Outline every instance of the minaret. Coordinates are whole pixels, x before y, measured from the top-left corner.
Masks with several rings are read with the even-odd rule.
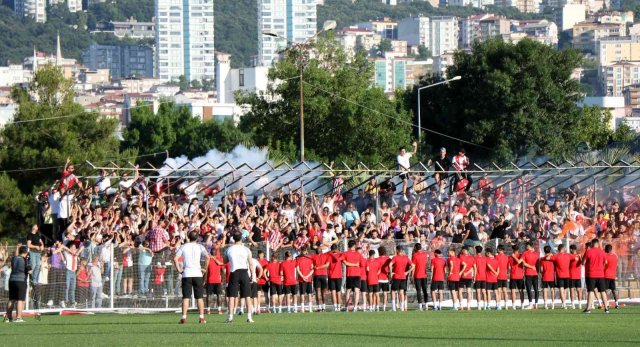
[[[33,53],[33,61],[32,70],[34,75],[37,70],[37,53],[35,45],[34,44]]]
[[[62,54],[61,49],[60,36],[58,31],[57,38],[56,57],[56,66],[61,66],[62,64]]]

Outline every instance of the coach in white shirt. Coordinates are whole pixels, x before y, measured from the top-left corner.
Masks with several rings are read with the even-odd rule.
[[[193,231],[188,234],[189,242],[181,247],[176,253],[174,260],[178,272],[182,274],[182,289],[183,299],[181,325],[187,322],[187,311],[192,293],[197,302],[199,313],[199,323],[206,323],[204,316],[203,291],[203,277],[201,261],[204,257],[204,264],[208,264],[209,256],[205,248],[200,244],[196,242],[198,239],[198,233]]]
[[[242,235],[236,232],[233,236],[234,244],[227,249],[226,254],[227,259],[230,264],[230,275],[228,289],[229,299],[227,324],[233,322],[233,314],[238,301],[237,297],[239,292],[241,298],[246,299],[248,311],[248,316],[247,323],[253,323],[252,316],[253,307],[251,297],[251,286],[252,278],[256,278],[251,251],[242,244]]]

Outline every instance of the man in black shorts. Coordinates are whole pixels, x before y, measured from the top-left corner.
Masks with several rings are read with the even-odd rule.
[[[27,260],[29,252],[27,246],[19,246],[18,255],[11,258],[11,273],[9,279],[9,300],[7,304],[7,312],[5,317],[5,321],[19,323],[24,322],[22,315],[27,292],[27,281],[28,277],[32,272],[28,259]],[[14,321],[12,315],[14,308],[16,312],[16,317]]]
[[[252,300],[250,300],[251,294],[251,286],[252,278],[256,278],[255,272],[253,272],[253,260],[251,251],[242,244],[242,235],[236,232],[233,236],[234,244],[227,249],[226,256],[230,265],[230,273],[228,290],[229,294],[228,317],[225,323],[232,323],[234,311],[238,300],[238,295],[246,300],[247,304],[247,323],[255,323],[252,319],[253,305]]]
[[[593,304],[595,295],[595,289],[600,294],[601,300],[605,309],[605,313],[609,313],[609,308],[608,297],[606,291],[606,285],[604,277],[604,271],[606,260],[606,255],[600,246],[600,243],[598,239],[594,239],[591,243],[591,247],[585,251],[582,262],[585,267],[586,286],[588,295],[587,298],[587,306],[583,313],[590,313],[593,308]]]
[[[182,311],[182,317],[179,324],[185,324],[187,321],[187,312],[192,294],[197,301],[198,310],[200,315],[199,319],[199,323],[206,323],[204,316],[203,287],[203,277],[201,261],[204,257],[205,264],[209,264],[209,255],[204,247],[196,242],[198,238],[198,233],[193,231],[188,234],[189,242],[181,247],[176,253],[174,260],[177,270],[182,276],[182,292],[183,296]]]
[[[341,307],[341,301],[342,279],[343,274],[342,267],[342,254],[338,251],[338,247],[336,244],[332,244],[330,250],[331,248],[328,259],[330,264],[329,267],[329,274],[328,287],[331,292],[334,306],[334,311],[340,311]]]
[[[313,284],[316,294],[316,298],[318,309],[323,313],[326,309],[326,297],[328,286],[328,271],[330,264],[330,253],[325,253],[323,254],[321,249],[319,246],[316,250],[316,254],[312,255],[314,273]]]

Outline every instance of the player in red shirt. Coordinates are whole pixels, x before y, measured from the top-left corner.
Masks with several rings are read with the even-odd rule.
[[[411,261],[414,266],[413,277],[414,285],[416,289],[418,302],[420,311],[427,309],[427,302],[428,298],[427,287],[427,265],[428,255],[426,251],[422,251],[422,247],[420,243],[415,243]]]
[[[285,251],[285,259],[280,265],[280,272],[283,277],[283,290],[285,297],[285,302],[287,306],[287,313],[297,312],[297,289],[296,266],[296,262],[292,258],[291,251]],[[291,305],[293,300],[293,309]]]
[[[499,271],[500,271],[498,261],[495,257],[493,250],[487,249],[485,253],[486,255],[486,298],[487,302],[486,305],[486,309],[489,309],[490,306],[491,296],[492,293],[495,298],[496,306],[496,310],[501,310],[500,301],[500,293],[497,286]]]
[[[525,270],[525,287],[529,303],[529,309],[537,309],[537,303],[539,299],[538,269],[539,263],[539,254],[535,251],[533,242],[529,242],[526,247],[526,251],[522,255],[522,264]],[[534,296],[532,298],[532,288],[534,292]]]
[[[222,292],[222,272],[224,269],[224,261],[220,252],[220,245],[217,241],[211,250],[211,256],[207,265],[206,278],[206,293],[207,293],[205,305],[207,314],[210,314],[210,300],[213,295],[216,295],[216,305],[218,314],[222,314],[221,300]]]
[[[296,272],[298,276],[299,286],[299,291],[301,312],[304,313],[305,311],[305,294],[307,298],[309,312],[312,312],[312,303],[311,296],[313,292],[312,284],[313,276],[313,261],[308,255],[308,249],[305,245],[300,252],[302,252],[296,259]]]
[[[474,247],[476,252],[474,269],[475,277],[475,283],[474,287],[476,291],[476,297],[478,306],[478,310],[488,309],[488,303],[486,285],[486,257],[482,255],[483,247],[478,245]]]
[[[316,298],[318,309],[323,313],[326,309],[326,297],[328,286],[328,271],[330,264],[330,253],[322,253],[322,250],[319,246],[316,250],[316,254],[312,258],[313,262],[314,276],[314,286],[316,293]]]
[[[461,269],[461,263],[460,258],[456,257],[455,250],[451,246],[448,251],[447,269],[448,271],[447,286],[450,291],[453,302],[453,310],[458,310],[460,305],[460,299],[458,295]]]
[[[504,252],[504,246],[499,244],[497,248],[498,252],[495,256],[498,263],[499,274],[497,280],[497,292],[500,297],[500,302],[499,307],[507,309],[508,307],[506,303],[508,296],[508,270],[509,258]]]
[[[348,244],[349,250],[342,255],[342,262],[346,267],[346,288],[345,303],[348,303],[352,292],[354,293],[353,304],[353,312],[356,312],[358,306],[360,290],[360,266],[362,255],[356,251],[356,240],[349,240]]]
[[[283,290],[282,283],[283,285],[282,276],[280,271],[281,265],[274,253],[271,257],[271,262],[268,263],[265,268],[265,275],[268,279],[269,283],[269,289],[271,297],[270,301],[271,305],[271,312],[276,313],[276,309],[280,313],[282,313]]]
[[[334,306],[334,311],[340,311],[341,307],[341,300],[342,278],[343,274],[342,269],[342,254],[338,251],[338,247],[336,244],[332,244],[330,248],[332,252],[328,253],[330,265],[329,266],[329,280],[328,287],[331,292]]]
[[[269,300],[269,286],[267,282],[268,280],[265,270],[269,262],[266,258],[263,250],[258,250],[257,255],[258,253],[258,262],[261,268],[263,269],[262,274],[257,280],[258,292],[258,313],[259,311],[259,305],[261,301],[261,297],[264,297],[264,301],[267,308],[268,309],[270,305]]]
[[[434,258],[431,259],[430,264],[431,271],[432,275],[431,284],[431,292],[434,310],[442,310],[442,301],[444,301],[444,286],[445,272],[446,262],[442,257],[442,253],[438,248],[434,252]]]
[[[392,295],[392,310],[396,312],[396,307],[399,306],[400,311],[406,311],[406,297],[405,295],[407,287],[407,275],[413,271],[415,267],[405,253],[402,246],[396,246],[396,255],[391,259],[392,277],[392,283],[391,287]],[[397,302],[400,305],[396,305]]]
[[[373,250],[369,250],[369,257],[366,262],[366,273],[368,289],[369,301],[370,304],[369,311],[379,311],[379,307],[380,295],[379,276],[381,271],[381,267],[382,263],[375,258],[376,252]]]
[[[548,310],[548,305],[547,305],[549,290],[551,295],[551,309],[555,309],[555,266],[552,253],[551,252],[551,247],[547,245],[544,247],[544,251],[545,255],[540,260],[540,269],[542,276],[542,284],[543,294],[544,308]]]
[[[607,244],[604,249],[606,255],[604,275],[606,284],[605,291],[610,290],[614,299],[615,303],[615,309],[618,309],[618,296],[616,290],[617,269],[618,261],[618,256],[612,252],[612,244]]]
[[[606,255],[600,246],[600,243],[598,239],[591,240],[591,247],[586,250],[582,262],[585,267],[585,274],[587,290],[587,306],[583,313],[590,313],[593,308],[593,304],[595,295],[595,290],[597,290],[601,297],[601,301],[604,305],[605,309],[605,313],[609,313],[609,306],[607,294],[605,290],[604,271],[606,259]]]
[[[581,310],[582,308],[582,285],[581,281],[582,273],[582,261],[580,256],[578,253],[576,245],[571,245],[570,248],[570,287],[571,301],[572,309],[575,309],[576,302]]]
[[[567,292],[570,287],[570,269],[571,255],[567,253],[564,245],[560,244],[558,247],[558,253],[553,256],[553,260],[555,268],[556,276],[556,284],[559,290],[563,309],[567,309]]]
[[[382,245],[378,250],[378,258],[376,259],[379,263],[380,270],[379,279],[380,289],[382,293],[382,301],[383,311],[386,311],[386,306],[389,298],[390,284],[389,286],[390,264],[390,259],[386,252],[386,248]]]
[[[363,252],[362,247],[358,246],[355,250],[362,255],[360,262],[360,291],[362,299],[362,311],[367,311],[368,307],[367,305],[368,297],[368,289],[367,280],[366,265],[367,259],[366,254],[361,253]]]
[[[522,264],[522,256],[520,253],[518,245],[512,245],[512,254],[509,258],[510,280],[509,284],[511,291],[512,307],[515,311],[516,307],[516,295],[519,291],[520,304],[520,308],[524,310],[524,268]]]
[[[471,309],[471,301],[473,300],[473,296],[472,292],[475,262],[474,257],[469,255],[468,246],[463,246],[460,255],[459,253],[459,258],[461,261],[460,284],[459,289],[459,298],[462,303],[464,289],[466,289],[467,294],[466,301],[466,309],[469,310]],[[461,302],[461,309],[464,309],[464,306]]]

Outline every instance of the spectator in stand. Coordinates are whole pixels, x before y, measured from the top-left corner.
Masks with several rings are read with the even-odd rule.
[[[410,159],[417,151],[417,142],[414,141],[412,145],[412,152],[407,152],[405,148],[401,146],[399,154],[397,157],[398,171],[400,172],[399,176],[402,181],[403,185],[403,199],[405,202],[408,201],[407,195],[408,191],[408,186],[409,172],[411,169]]]

